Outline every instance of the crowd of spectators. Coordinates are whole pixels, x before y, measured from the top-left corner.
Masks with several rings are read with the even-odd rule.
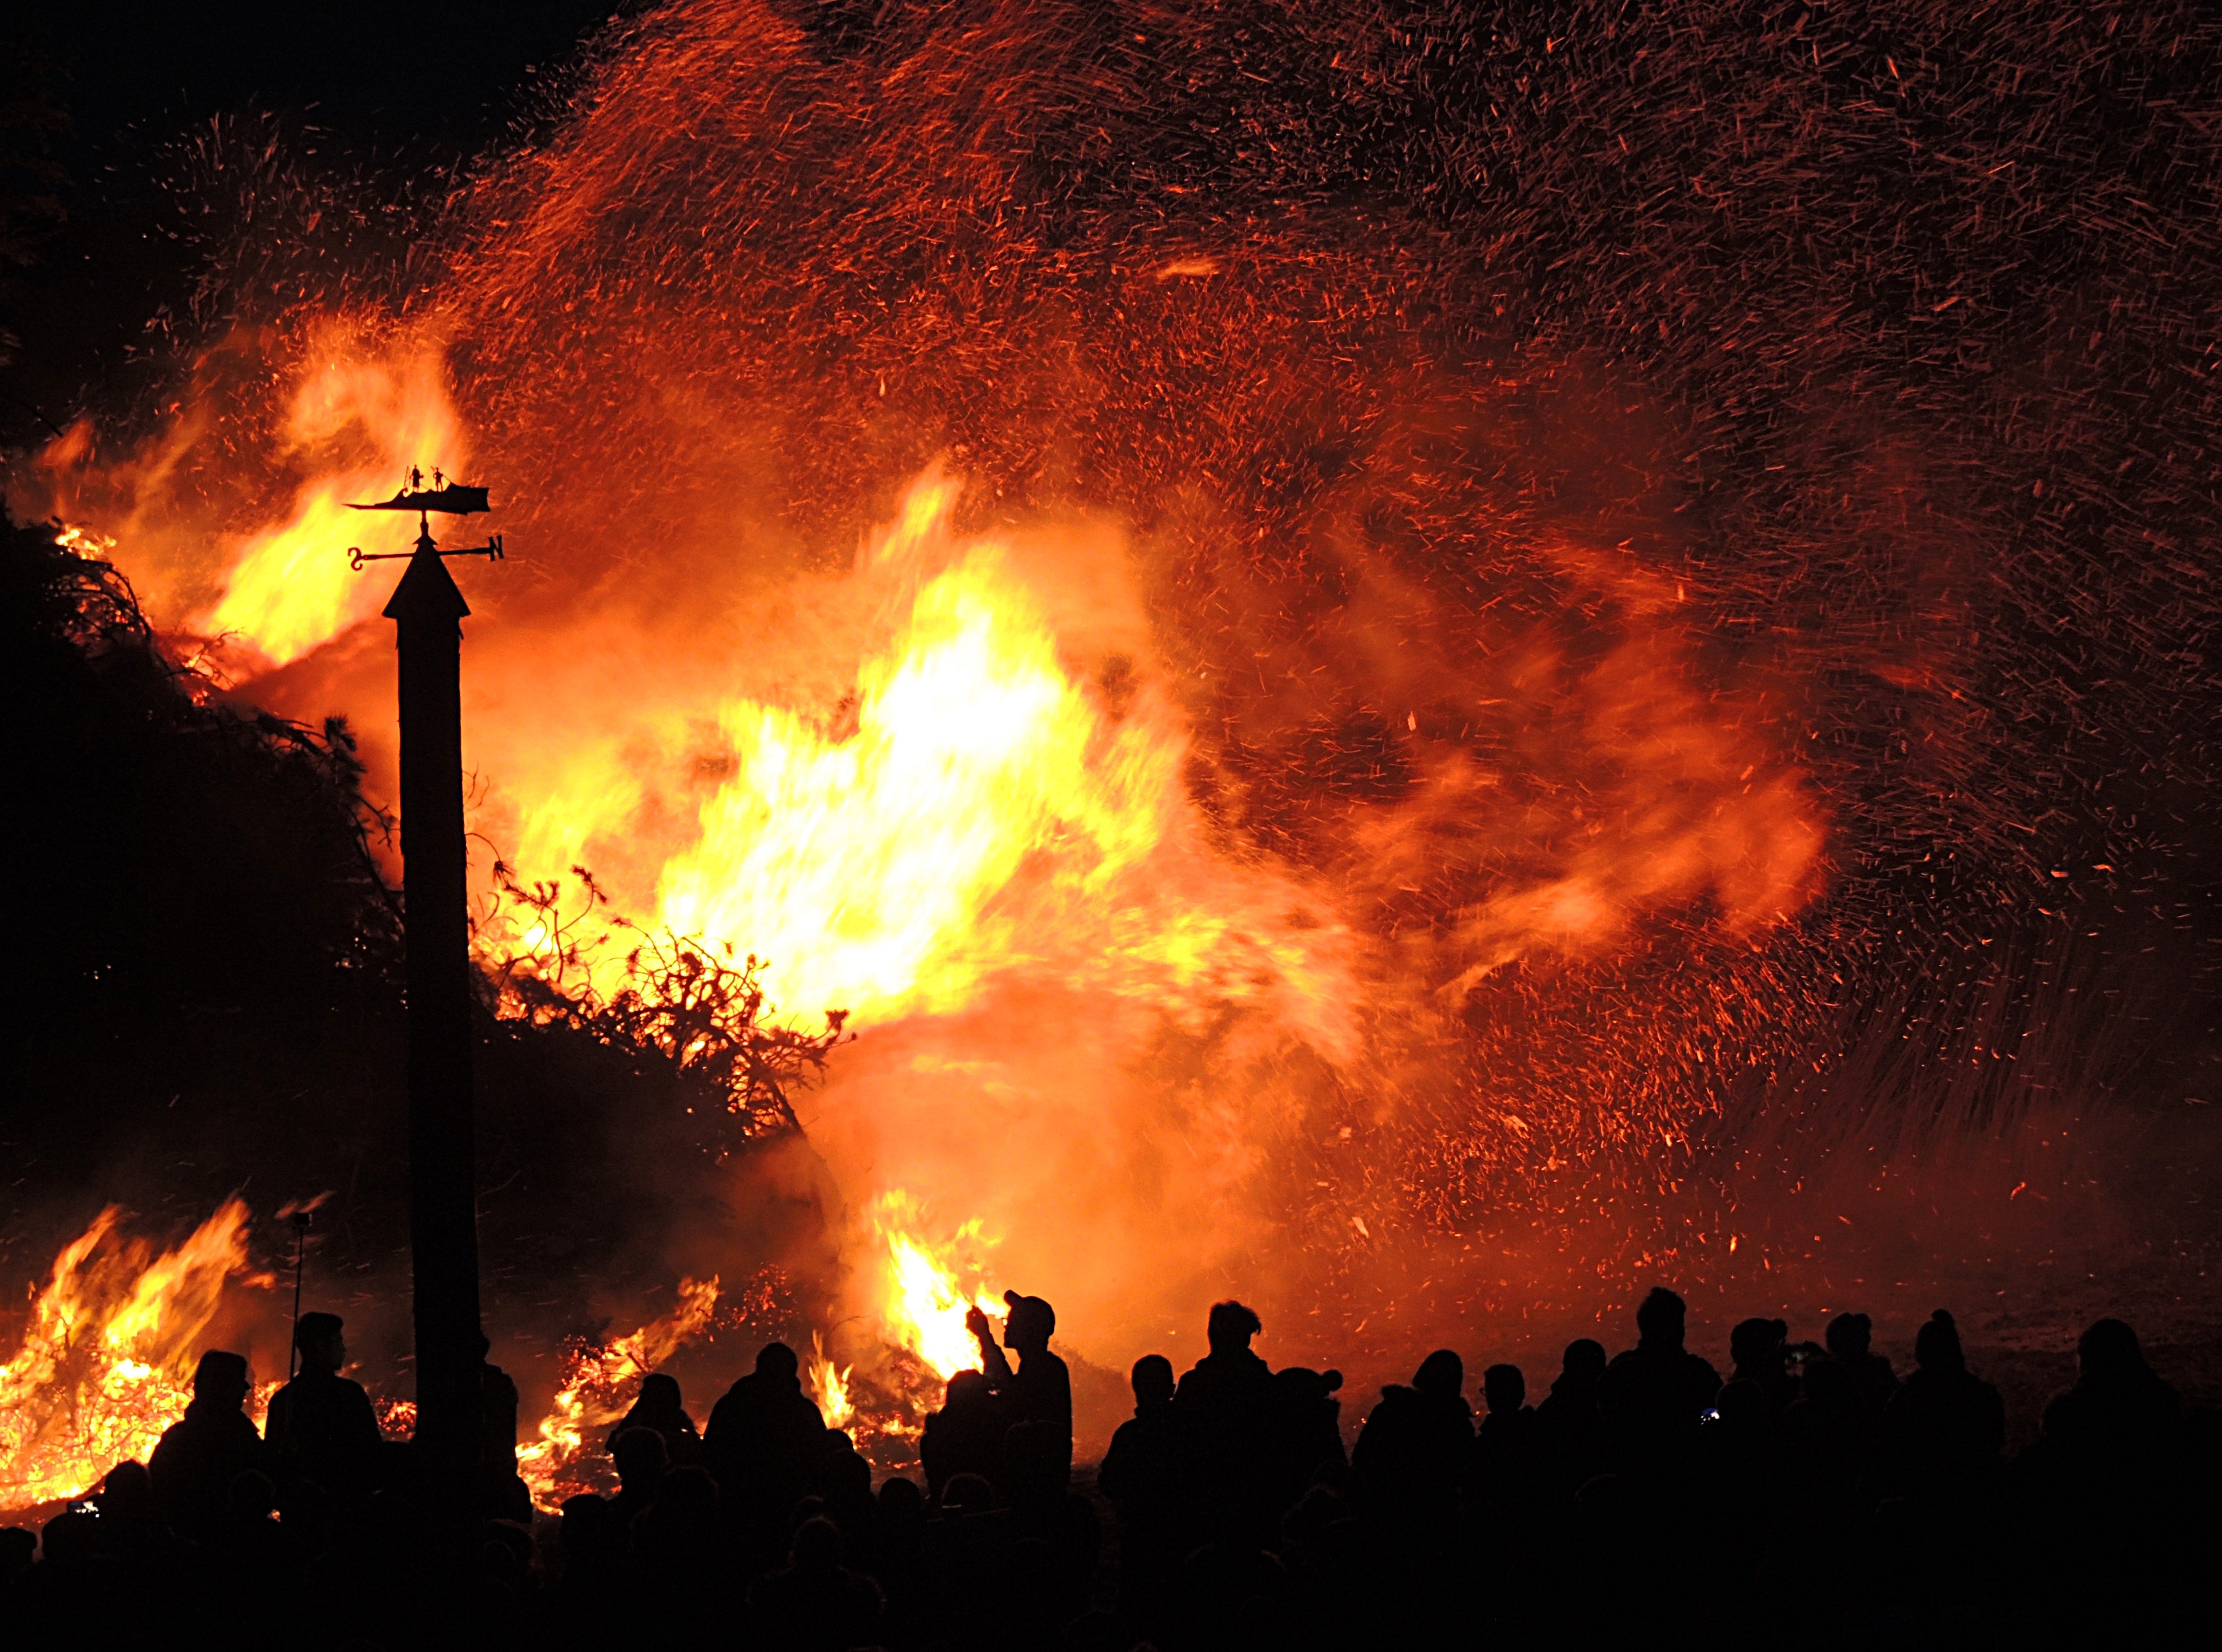
[[[2186,1414],[2125,1322],[2103,1318],[2081,1335],[2075,1383],[2046,1406],[2035,1442],[2009,1457],[2000,1394],[1969,1368],[1950,1314],[1922,1325],[1905,1376],[1873,1347],[1866,1316],[1838,1315],[1821,1343],[1793,1342],[1780,1319],[1749,1318],[1734,1328],[1728,1377],[1687,1347],[1682,1299],[1654,1289],[1639,1308],[1633,1347],[1575,1341],[1540,1400],[1516,1365],[1486,1366],[1473,1412],[1460,1356],[1438,1349],[1369,1408],[1346,1450],[1339,1372],[1271,1367],[1252,1349],[1259,1316],[1234,1301],[1210,1310],[1208,1354],[1183,1375],[1155,1354],[1133,1366],[1133,1410],[1090,1477],[1074,1471],[1071,1389],[1048,1303],[1013,1294],[1001,1347],[976,1314],[983,1370],[957,1374],[921,1440],[921,1476],[882,1479],[805,1393],[793,1351],[770,1343],[697,1427],[673,1378],[651,1374],[606,1442],[620,1489],[569,1499],[537,1533],[514,1472],[514,1391],[489,1366],[490,1447],[474,1508],[459,1522],[380,1434],[332,1316],[304,1316],[297,1337],[303,1364],[257,1430],[242,1409],[248,1372],[237,1354],[204,1355],[191,1407],[145,1463],[116,1464],[96,1497],[31,1530],[0,1529],[0,1617],[22,1643],[354,1648],[708,1645],[828,1652],[862,1648],[1203,1651],[1207,1648],[2169,1646],[2214,1633],[2222,1437],[2213,1413]]]

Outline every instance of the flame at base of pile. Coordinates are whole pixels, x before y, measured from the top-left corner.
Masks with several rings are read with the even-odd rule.
[[[229,1285],[267,1291],[275,1280],[249,1264],[248,1206],[234,1197],[175,1247],[158,1253],[146,1241],[120,1237],[121,1208],[110,1205],[57,1255],[15,1352],[0,1369],[0,1509],[26,1510],[90,1493],[119,1460],[145,1460],[191,1403],[192,1370]],[[883,1470],[911,1467],[926,1415],[938,1404],[945,1379],[980,1362],[964,1320],[970,1310],[1001,1309],[984,1283],[978,1255],[989,1244],[976,1222],[962,1224],[945,1241],[931,1239],[922,1208],[898,1190],[876,1202],[877,1333],[845,1361],[828,1354],[822,1333],[813,1333],[804,1379],[828,1427],[850,1432],[857,1448]],[[606,1439],[637,1398],[640,1381],[713,1328],[720,1304],[720,1280],[683,1278],[670,1311],[606,1342],[576,1338],[567,1349],[551,1407],[518,1451],[518,1466],[537,1507],[554,1512],[567,1497],[616,1489]],[[373,1398],[382,1431],[392,1440],[414,1432],[414,1401],[383,1394]],[[248,1410],[259,1424],[279,1384],[257,1384]]]
[[[35,1298],[21,1344],[0,1371],[0,1508],[22,1509],[80,1495],[96,1486],[117,1460],[147,1459],[166,1429],[182,1417],[191,1398],[191,1378],[201,1335],[213,1319],[228,1281],[267,1289],[274,1281],[248,1266],[246,1204],[234,1197],[175,1247],[155,1254],[147,1241],[118,1237],[121,1207],[110,1205],[56,1257],[47,1284]],[[274,1385],[262,1385],[252,1398],[254,1415],[265,1410]]]
[[[518,1467],[537,1507],[555,1511],[567,1497],[614,1489],[614,1471],[602,1450],[608,1431],[621,1420],[637,1397],[639,1382],[708,1323],[718,1304],[719,1281],[715,1275],[707,1280],[681,1279],[675,1307],[668,1314],[606,1345],[575,1340],[567,1351],[560,1385],[549,1414],[537,1424],[537,1437],[518,1450]]]

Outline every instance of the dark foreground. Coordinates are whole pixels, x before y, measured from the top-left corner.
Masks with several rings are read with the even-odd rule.
[[[924,1478],[872,1485],[870,1469],[800,1391],[791,1353],[774,1343],[697,1429],[670,1379],[654,1376],[610,1442],[623,1486],[613,1498],[577,1497],[535,1528],[499,1433],[515,1425],[497,1373],[489,1384],[490,1451],[475,1510],[429,1497],[406,1448],[380,1448],[361,1391],[316,1354],[262,1439],[242,1413],[236,1357],[207,1355],[197,1404],[147,1466],[119,1464],[91,1504],[0,1536],[4,1621],[15,1644],[396,1647],[681,1644],[775,1649],[1673,1646],[1955,1647],[2161,1644],[2211,1633],[2218,1588],[2222,1419],[2185,1410],[2122,1322],[2103,1319],[2082,1336],[2076,1381],[2047,1404],[2034,1442],[2010,1456],[1999,1393],[1968,1367],[1949,1315],[1924,1325],[1905,1376],[1870,1347],[1861,1316],[1831,1321],[1826,1346],[1787,1344],[1781,1321],[1744,1321],[1726,1377],[1684,1347],[1682,1303],[1660,1291],[1640,1310],[1637,1345],[1615,1358],[1582,1341],[1536,1404],[1515,1366],[1484,1371],[1476,1425],[1459,1356],[1440,1350],[1378,1399],[1346,1453],[1334,1372],[1270,1368],[1249,1349],[1256,1317],[1235,1303],[1213,1310],[1212,1353],[1181,1379],[1156,1355],[1134,1366],[1135,1411],[1093,1475],[1071,1473],[1070,1397],[1046,1303],[1017,1297],[1004,1352],[982,1335],[985,1372],[960,1374],[923,1441]]]

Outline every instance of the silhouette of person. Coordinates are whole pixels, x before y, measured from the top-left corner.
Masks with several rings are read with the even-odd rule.
[[[1672,1471],[1684,1460],[1693,1443],[1701,1416],[1711,1407],[1721,1385],[1717,1373],[1708,1361],[1685,1350],[1686,1304],[1675,1292],[1660,1286],[1651,1291],[1637,1310],[1638,1344],[1613,1359],[1597,1384],[1597,1402],[1606,1429],[1610,1461],[1628,1473]]]
[[[675,1379],[665,1373],[652,1373],[643,1377],[635,1403],[608,1435],[612,1443],[626,1429],[639,1427],[650,1428],[662,1438],[669,1461],[676,1466],[692,1462],[700,1454],[700,1439],[695,1425],[683,1407],[681,1386]]]
[[[1754,1317],[1740,1322],[1730,1333],[1730,1349],[1733,1368],[1729,1381],[1748,1381],[1757,1388],[1770,1412],[1779,1412],[1796,1398],[1796,1386],[1787,1367],[1787,1323],[1780,1319]]]
[[[1351,1454],[1352,1469],[1378,1513],[1394,1520],[1442,1521],[1454,1511],[1457,1487],[1474,1437],[1471,1410],[1463,1395],[1463,1362],[1455,1352],[1439,1348],[1425,1358],[1409,1385],[1390,1385],[1367,1418]]]
[[[1486,1448],[1486,1454],[1532,1450],[1536,1429],[1536,1411],[1527,1404],[1525,1375],[1517,1366],[1500,1362],[1484,1369],[1482,1388],[1485,1412],[1475,1432],[1477,1442]]]
[[[289,1506],[294,1487],[304,1482],[315,1485],[344,1506],[365,1504],[376,1488],[382,1441],[373,1407],[363,1387],[339,1374],[348,1360],[342,1318],[325,1312],[302,1315],[293,1337],[301,1361],[299,1372],[273,1396],[265,1427],[271,1472]]]
[[[1064,1361],[1047,1347],[1055,1329],[1055,1311],[1046,1300],[1007,1291],[1003,1294],[1008,1309],[1003,1344],[1020,1356],[1015,1372],[995,1342],[987,1316],[976,1306],[968,1311],[965,1323],[981,1347],[984,1371],[990,1389],[1002,1401],[1007,1428],[1026,1423],[1039,1424],[1063,1438],[1063,1483],[1069,1483],[1071,1460],[1072,1406],[1070,1372]]]
[[[202,1354],[194,1378],[194,1397],[181,1420],[165,1432],[149,1460],[148,1469],[158,1504],[173,1528],[181,1535],[198,1540],[216,1532],[223,1522],[232,1481],[242,1473],[260,1471],[266,1460],[263,1440],[242,1409],[251,1386],[247,1360],[237,1354],[212,1350]]]
[[[1886,1412],[1886,1435],[1902,1492],[1949,1493],[1967,1490],[1999,1460],[2004,1441],[2004,1407],[1997,1389],[1969,1373],[1953,1316],[1938,1309],[1916,1334],[1916,1369],[1900,1386]]]
[[[611,1501],[612,1512],[620,1527],[629,1529],[632,1521],[652,1504],[671,1465],[661,1435],[650,1428],[623,1429],[611,1443],[611,1452],[619,1476],[620,1490]]]
[[[0,1589],[3,1589],[31,1569],[34,1564],[39,1541],[38,1534],[28,1528],[11,1525],[0,1529]]]
[[[2086,1470],[2129,1473],[2155,1467],[2181,1421],[2181,1404],[2175,1390],[2150,1368],[2131,1327],[2118,1319],[2104,1318],[2093,1322],[2078,1339],[2078,1375],[2073,1385],[2049,1401],[2043,1417],[2043,1438],[2048,1452]]]
[[[1535,1409],[1538,1430],[1556,1492],[1567,1497],[1603,1469],[1604,1461],[1604,1426],[1597,1403],[1597,1389],[1608,1363],[1605,1347],[1594,1339],[1582,1338],[1569,1343],[1562,1354],[1562,1369],[1547,1395]]]
[[[481,1454],[480,1467],[483,1511],[487,1517],[529,1523],[533,1517],[530,1492],[517,1471],[516,1456],[519,1396],[515,1382],[487,1357],[491,1344],[482,1334],[478,1339],[480,1373]]]
[[[1807,1360],[1802,1371],[1799,1398],[1782,1411],[1781,1455],[1792,1492],[1825,1523],[1842,1520],[1852,1512],[1860,1486],[1861,1467],[1874,1430],[1852,1370],[1834,1356]]]
[[[883,1609],[877,1585],[843,1566],[843,1536],[832,1521],[818,1517],[805,1521],[795,1531],[787,1567],[760,1579],[750,1592],[750,1605],[761,1644],[777,1652],[837,1652],[872,1643]]]
[[[1849,1312],[1833,1316],[1825,1330],[1825,1342],[1830,1358],[1848,1373],[1856,1407],[1873,1423],[1878,1423],[1899,1385],[1889,1359],[1872,1350],[1872,1320],[1867,1314]]]
[[[1340,1429],[1340,1403],[1336,1397],[1344,1381],[1340,1370],[1320,1371],[1293,1366],[1272,1372],[1272,1410],[1268,1448],[1271,1492],[1277,1504],[1284,1509],[1296,1502],[1323,1472],[1332,1473],[1348,1467]]]
[[[958,1476],[976,1476],[992,1484],[1001,1473],[1002,1439],[1007,1429],[1003,1407],[990,1388],[985,1373],[968,1370],[957,1372],[945,1385],[944,1406],[926,1418],[921,1442],[921,1467],[926,1479],[929,1496],[937,1505],[943,1502],[947,1486]]]
[[[728,1498],[782,1514],[803,1494],[822,1443],[825,1426],[818,1406],[802,1391],[798,1356],[786,1344],[774,1341],[759,1351],[752,1372],[738,1379],[714,1406],[703,1437],[704,1460]]]
[[[1153,1611],[1175,1573],[1182,1553],[1180,1508],[1182,1468],[1179,1431],[1174,1411],[1176,1379],[1169,1359],[1151,1354],[1137,1360],[1129,1373],[1134,1404],[1133,1416],[1115,1430],[1097,1475],[1098,1490],[1115,1506],[1119,1517],[1121,1605],[1131,1613]]]
[[[1260,1505],[1267,1502],[1268,1452],[1272,1401],[1271,1374],[1267,1364],[1248,1345],[1263,1327],[1256,1313],[1240,1302],[1230,1300],[1216,1303],[1209,1312],[1206,1331],[1210,1351],[1181,1379],[1175,1394],[1175,1414],[1200,1516],[1215,1524],[1270,1524],[1276,1511]]]

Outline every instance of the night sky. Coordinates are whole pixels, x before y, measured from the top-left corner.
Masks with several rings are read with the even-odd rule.
[[[537,82],[614,9],[607,0],[541,0],[535,4],[426,3],[422,0],[367,8],[240,0],[204,8],[86,0],[85,3],[9,7],[0,36],[9,88],[0,150],[10,175],[8,194],[52,195],[65,216],[58,225],[35,215],[28,267],[0,270],[0,324],[20,341],[0,376],[0,445],[19,447],[35,439],[39,424],[26,402],[58,424],[79,410],[94,386],[117,389],[117,368],[143,348],[148,317],[185,303],[194,256],[160,228],[166,155],[213,120],[269,120],[300,137],[292,147],[298,160],[392,173],[450,166],[483,151],[531,111]]]

